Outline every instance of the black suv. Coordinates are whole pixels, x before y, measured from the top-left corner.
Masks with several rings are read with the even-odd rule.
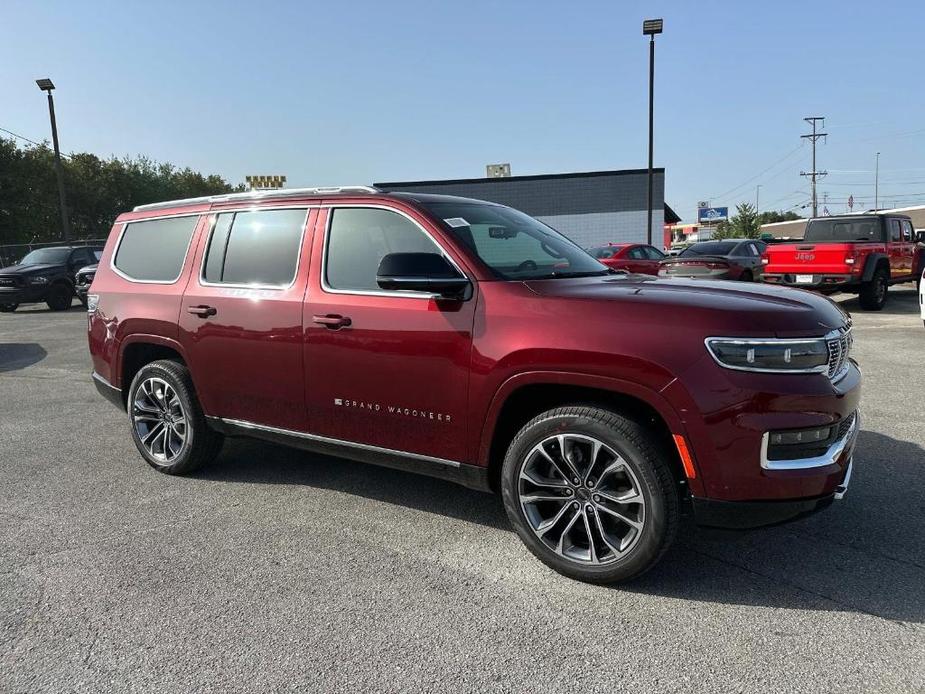
[[[19,304],[45,302],[53,311],[68,310],[75,295],[75,272],[98,261],[102,249],[84,246],[60,246],[33,250],[18,263],[0,270],[0,311],[8,312],[15,311]]]

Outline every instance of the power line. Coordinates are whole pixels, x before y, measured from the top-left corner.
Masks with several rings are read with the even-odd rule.
[[[47,142],[38,142],[2,127],[0,127],[0,131],[4,132],[16,138],[24,141],[39,147],[48,147]],[[65,154],[61,152],[61,156],[69,159],[70,155]]]
[[[775,167],[788,159],[802,148],[802,143],[789,152],[780,159],[776,161],[757,174],[748,179],[742,183],[732,188],[720,195],[711,196],[711,199],[721,199],[733,193],[738,191],[742,188],[751,183]]]

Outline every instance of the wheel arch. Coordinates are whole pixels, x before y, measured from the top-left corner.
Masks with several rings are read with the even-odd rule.
[[[120,346],[118,363],[113,371],[118,375],[119,381],[118,385],[122,391],[123,405],[127,400],[129,387],[138,371],[147,364],[157,360],[166,359],[177,360],[188,365],[182,346],[177,341],[161,336],[136,334],[129,336],[123,340]]]
[[[563,405],[588,404],[606,408],[637,420],[654,430],[669,459],[672,472],[679,483],[688,481],[695,493],[700,484],[699,475],[693,479],[687,479],[672,435],[679,434],[687,438],[683,424],[669,403],[655,391],[639,384],[607,377],[563,372],[531,372],[511,377],[497,390],[483,424],[476,461],[487,468],[492,489],[498,489],[499,474],[508,443],[524,424],[541,412]]]
[[[862,282],[867,282],[871,281],[876,270],[881,267],[885,267],[889,276],[889,259],[887,255],[883,253],[872,253],[866,257],[862,278]]]

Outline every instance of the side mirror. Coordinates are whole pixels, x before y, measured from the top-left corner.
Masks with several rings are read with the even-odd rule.
[[[396,291],[414,291],[435,294],[444,299],[467,300],[471,295],[471,284],[468,279],[460,274],[443,255],[436,253],[392,253],[383,256],[377,271],[377,283],[381,289]]]
[[[917,230],[915,234],[915,239],[917,243],[925,243],[925,230]]]

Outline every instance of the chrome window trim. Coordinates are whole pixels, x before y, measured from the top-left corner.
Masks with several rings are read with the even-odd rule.
[[[166,219],[186,217],[200,217],[205,213],[201,212],[183,213],[168,215],[160,215],[130,220],[121,222],[122,226],[110,259],[110,268],[115,274],[129,282],[137,284],[171,285],[176,284],[182,275],[192,247],[192,242],[195,237],[196,225],[194,225],[177,277],[172,280],[145,280],[133,278],[117,268],[115,264],[126,230],[131,224]]]
[[[364,450],[376,453],[397,455],[456,468],[462,467],[462,463],[457,461],[367,444],[303,432],[254,423],[250,421],[217,417],[211,417],[220,422],[245,429],[255,430],[314,441],[320,443],[336,445]]]
[[[290,289],[296,284],[300,270],[306,231],[309,216],[312,209],[319,209],[317,205],[268,206],[268,207],[252,205],[240,208],[215,210],[205,213],[212,217],[210,222],[205,247],[201,258],[198,281],[201,287],[212,287],[236,289],[270,290],[283,291]],[[278,210],[297,210],[305,208],[305,216],[302,223],[302,231],[300,236],[298,256],[292,280],[285,285],[226,283],[221,282],[217,283],[206,281],[204,277],[205,267],[209,248],[217,221],[218,216],[222,214],[231,214],[235,215],[240,212],[254,212]]]
[[[808,458],[796,459],[768,460],[768,453],[770,432],[765,432],[762,437],[760,459],[760,464],[763,469],[770,470],[798,470],[824,467],[834,464],[845,450],[853,446],[860,428],[860,411],[856,411],[851,427],[844,437],[832,443],[825,453],[819,456]]]
[[[398,214],[406,218],[427,236],[456,270],[472,284],[475,284],[431,233],[404,211],[387,205],[355,203],[349,204],[333,204],[320,205],[321,208],[330,210],[325,226],[322,248],[321,271],[321,285],[323,292],[330,294],[336,294],[362,296],[373,296],[430,300],[439,299],[439,294],[429,292],[374,290],[358,290],[337,289],[330,287],[326,278],[328,246],[333,213],[337,209],[355,208],[366,209],[381,209]]]

